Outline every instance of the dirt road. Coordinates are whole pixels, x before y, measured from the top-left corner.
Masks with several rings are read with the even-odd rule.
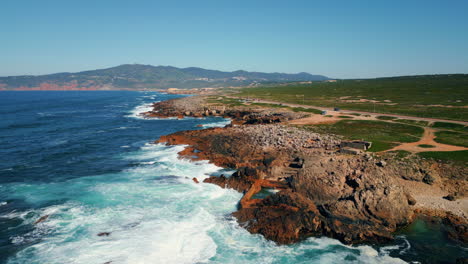
[[[404,143],[387,151],[404,150],[414,152],[438,151],[451,151],[468,150],[468,148],[463,147],[459,146],[450,145],[439,143],[433,140],[436,138],[434,132],[437,131],[432,128],[425,127],[424,133],[422,137],[419,141],[410,143]],[[427,148],[419,147],[419,145],[430,145],[435,146],[431,148]]]

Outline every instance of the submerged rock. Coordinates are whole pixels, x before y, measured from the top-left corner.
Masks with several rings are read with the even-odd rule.
[[[41,217],[36,221],[35,222],[34,224],[38,224],[47,220],[48,219],[50,215],[45,215]]]

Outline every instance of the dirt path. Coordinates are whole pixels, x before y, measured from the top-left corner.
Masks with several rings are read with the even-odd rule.
[[[434,133],[436,130],[432,128],[424,127],[424,133],[422,137],[419,141],[410,143],[405,143],[386,151],[404,150],[412,152],[416,152],[437,151],[449,151],[468,150],[468,148],[463,147],[444,144],[433,141],[436,137]],[[422,144],[435,146],[432,148],[424,148],[417,146]]]
[[[323,115],[319,115],[315,114],[313,115],[305,118],[297,119],[290,121],[289,124],[296,125],[308,125],[327,124],[331,124],[341,120],[341,119],[335,116],[327,117]]]
[[[395,117],[399,118],[419,121],[436,122],[446,122],[460,124],[467,126],[468,122],[462,121],[449,120],[433,118],[428,118],[409,116],[395,114],[379,113],[367,112],[363,111],[351,110],[345,110],[343,109],[339,111],[341,115],[345,114],[358,113],[362,115],[369,115],[374,118],[377,116],[382,116],[382,115]],[[299,107],[316,109],[324,111],[333,111],[333,108],[307,105],[296,104],[288,103],[284,103],[275,101],[256,99],[255,103],[264,103],[281,105],[293,107]],[[226,96],[230,98],[239,99],[238,97]]]
[[[335,123],[341,120],[379,120],[374,116],[366,116],[362,115],[358,116],[352,115],[347,115],[342,112],[336,111],[327,111],[327,115],[324,115],[314,114],[309,117],[293,120],[289,122],[289,124],[296,125],[309,125],[326,124],[330,124]],[[348,116],[351,118],[342,118],[339,116]]]

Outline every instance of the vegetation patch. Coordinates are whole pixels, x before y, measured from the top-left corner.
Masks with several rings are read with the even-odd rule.
[[[322,111],[317,109],[311,108],[296,107],[292,107],[294,108],[290,108],[295,112],[308,112],[316,114],[321,114],[322,112]]]
[[[408,151],[402,150],[398,150],[394,151],[391,151],[387,153],[395,155],[396,158],[401,159],[405,158],[411,155],[412,153]]]
[[[436,151],[422,152],[418,153],[418,155],[424,158],[428,158],[444,162],[452,162],[459,163],[468,164],[468,150],[463,150],[465,151],[445,151],[447,152],[440,151]]]
[[[350,116],[349,116],[341,115],[337,117],[347,119],[354,118]]]
[[[436,142],[446,144],[458,146],[468,147],[468,133],[457,132],[453,131],[439,131],[435,133],[436,138],[434,139]]]
[[[305,112],[317,114],[321,114],[323,112],[320,110],[312,108],[294,107],[287,106],[279,104],[261,103],[252,103],[249,105],[258,106],[272,108],[282,108],[289,109],[295,112]]]
[[[361,116],[361,114],[359,113],[350,113],[350,115],[357,116]]]
[[[397,119],[395,120],[394,121],[394,122],[403,123],[412,125],[423,126],[428,126],[429,122],[425,121],[414,120],[408,119]]]
[[[441,129],[445,129],[459,131],[468,132],[468,127],[461,124],[452,123],[444,122],[435,122],[432,126],[432,127]]]
[[[372,142],[372,146],[369,151],[376,152],[391,149],[399,143],[414,142],[418,141],[424,132],[424,129],[420,127],[403,124],[382,121],[362,120],[341,120],[333,124],[322,124],[311,126],[305,126],[309,129],[315,132],[339,135],[351,140],[364,140]]]
[[[380,120],[393,120],[397,119],[397,117],[389,116],[377,116],[376,118]]]
[[[427,144],[419,144],[418,147],[425,148],[434,148],[435,146]]]
[[[252,103],[249,105],[256,106],[272,108],[289,108],[289,107],[281,105],[282,104],[278,104],[262,103]]]

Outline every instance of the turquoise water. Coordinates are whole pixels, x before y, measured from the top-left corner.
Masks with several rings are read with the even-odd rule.
[[[146,120],[135,115],[149,108],[149,103],[176,97],[171,95],[148,92],[6,92],[0,93],[0,142],[1,146],[0,181],[0,263],[71,263],[102,264],[107,262],[118,263],[389,263],[401,263],[398,254],[406,245],[382,248],[367,246],[345,246],[336,240],[327,238],[311,238],[295,245],[279,246],[259,235],[252,235],[238,225],[231,215],[242,195],[235,191],[208,184],[195,184],[191,179],[196,176],[200,181],[209,176],[230,173],[206,161],[192,162],[176,157],[183,146],[168,147],[151,143],[160,136],[180,130],[197,129],[197,125],[222,126],[228,122],[219,118],[193,119]],[[40,217],[50,215],[45,221],[34,224]],[[109,235],[97,236],[106,231]]]
[[[468,258],[468,248],[449,239],[445,227],[441,224],[440,220],[435,219],[431,220],[427,219],[416,219],[413,223],[403,229],[396,234],[397,239],[396,243],[401,241],[400,245],[407,245],[399,249],[398,256],[408,260],[417,260],[422,263],[455,263],[457,259]],[[386,249],[391,249],[395,247],[390,246]],[[394,255],[397,252],[393,252]]]

